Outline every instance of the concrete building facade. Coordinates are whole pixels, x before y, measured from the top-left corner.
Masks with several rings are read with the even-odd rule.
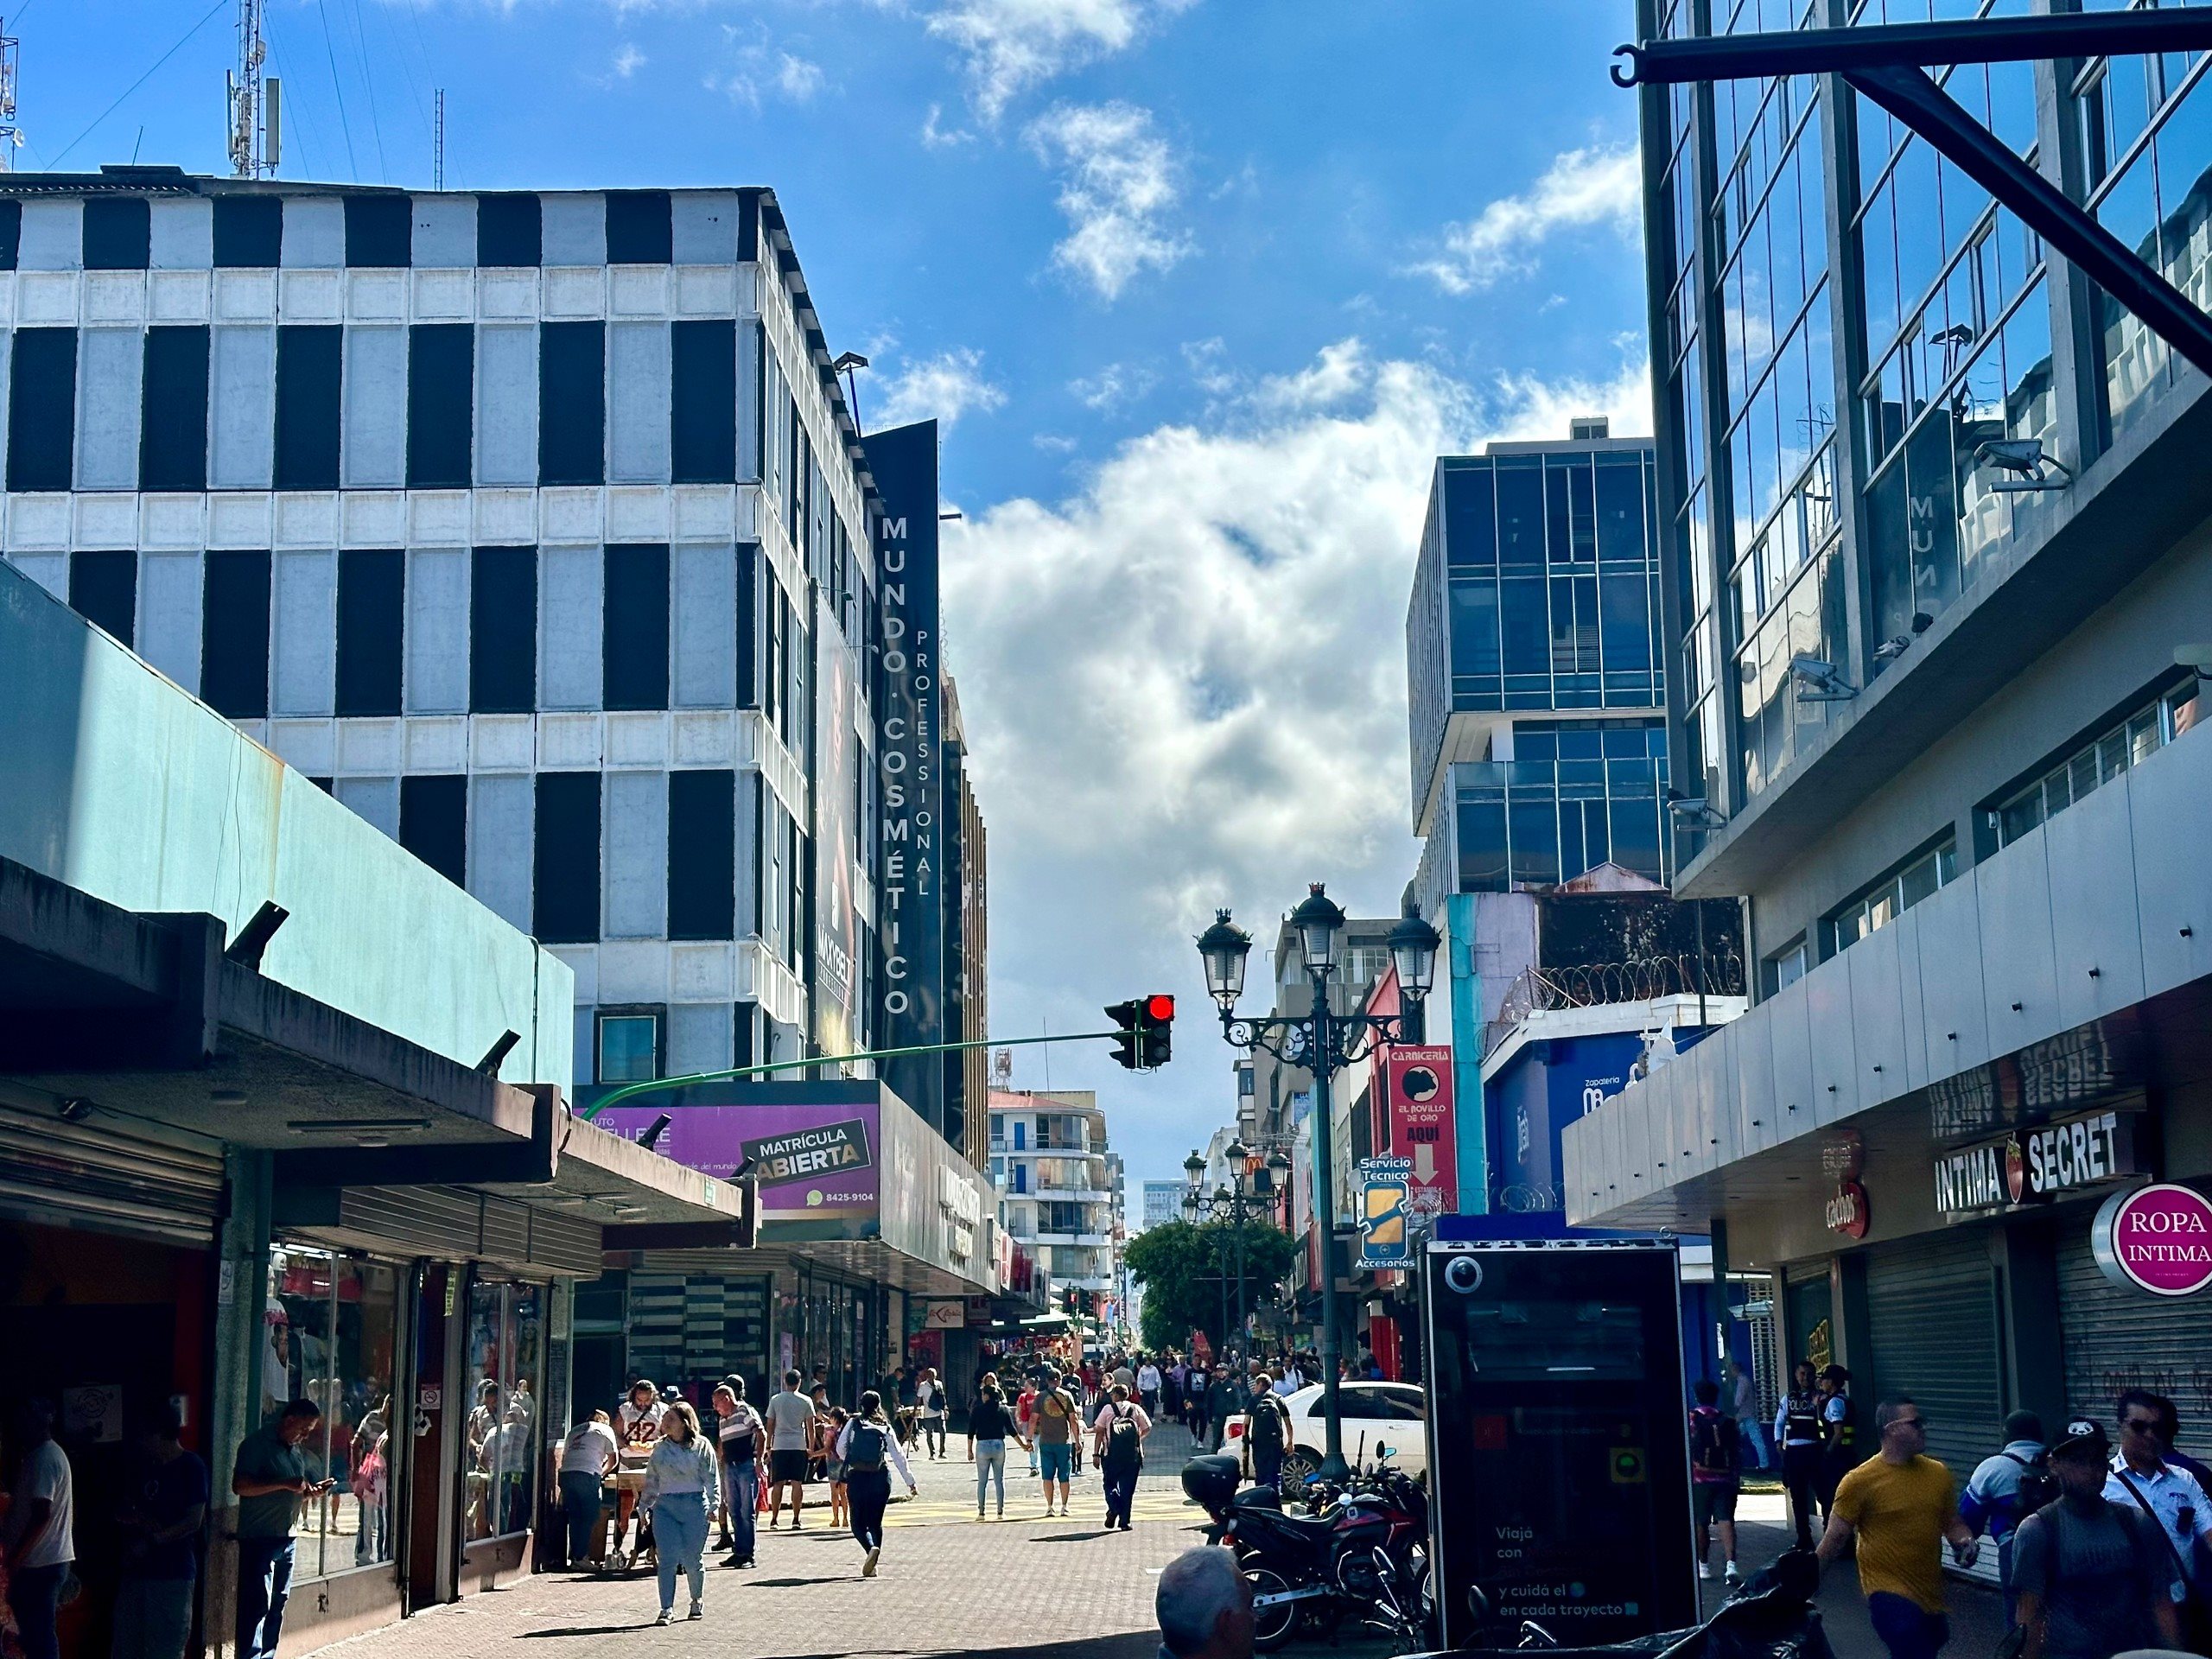
[[[216,181],[143,168],[87,177],[12,175],[0,198],[9,296],[5,556],[556,955],[575,972],[575,1074],[583,1088],[841,1048],[869,1030],[874,967],[871,480],[773,194],[763,190],[442,194]]]

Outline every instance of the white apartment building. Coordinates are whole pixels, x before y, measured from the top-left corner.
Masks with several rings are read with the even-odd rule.
[[[1014,1238],[1031,1246],[1056,1285],[1117,1294],[1116,1243],[1118,1159],[1108,1154],[1105,1116],[1091,1090],[1020,1090],[993,1089],[989,1095],[989,1154],[1007,1227]]]
[[[831,1051],[868,1045],[874,957],[872,480],[774,196],[765,189],[466,194],[235,181],[140,167],[89,175],[10,175],[0,193],[0,388],[7,405],[1,554],[568,963],[576,974],[575,1078],[582,1089],[798,1055],[809,1037]]]

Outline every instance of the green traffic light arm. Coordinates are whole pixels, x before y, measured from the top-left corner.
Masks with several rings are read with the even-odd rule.
[[[1048,1043],[1116,1039],[1129,1034],[1122,1030],[1007,1039],[985,1039],[819,1056],[645,1081],[620,1088],[582,1109],[577,1115],[589,1121],[605,1109],[639,1096],[700,1084],[760,1077],[779,1071],[798,1071],[853,1061]]]

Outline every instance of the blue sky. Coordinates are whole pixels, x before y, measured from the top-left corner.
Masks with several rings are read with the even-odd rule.
[[[1632,29],[1626,0],[269,0],[269,36],[288,104],[283,175],[429,186],[432,88],[447,89],[449,188],[766,183],[778,191],[834,350],[863,351],[862,419],[941,418],[947,494],[967,518],[949,530],[946,627],[992,838],[994,1030],[1007,1035],[1096,1027],[1099,1003],[1157,988],[1184,998],[1174,1066],[1132,1079],[1091,1051],[1058,1051],[1051,1082],[1100,1087],[1135,1177],[1165,1177],[1231,1108],[1226,1053],[1207,1031],[1189,938],[1225,902],[1262,936],[1317,877],[1357,913],[1388,913],[1414,862],[1406,807],[1403,612],[1431,460],[1492,436],[1563,435],[1569,414],[1611,412],[1618,432],[1649,430],[1631,99],[1606,79],[1607,54]],[[221,79],[236,50],[229,1],[29,0],[5,17],[21,40],[20,168],[139,160],[225,172]],[[1045,1082],[1041,1050],[1018,1050],[1017,1081]],[[173,45],[165,66],[93,124]]]

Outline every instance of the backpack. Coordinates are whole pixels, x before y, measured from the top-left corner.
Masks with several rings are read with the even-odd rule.
[[[2007,1452],[2000,1454],[2019,1465],[2022,1471],[2016,1489],[2014,1524],[2053,1503],[2061,1494],[2060,1484],[2044,1459],[2026,1460]]]
[[[1696,1471],[1732,1478],[1739,1473],[1738,1427],[1733,1420],[1717,1412],[1701,1409],[1693,1414],[1691,1440],[1692,1461]]]
[[[1280,1449],[1286,1442],[1287,1436],[1287,1414],[1279,1399],[1271,1394],[1255,1398],[1250,1411],[1249,1432],[1255,1446]]]
[[[1108,1432],[1101,1470],[1118,1475],[1132,1473],[1141,1466],[1141,1437],[1135,1420],[1134,1408],[1125,1404],[1116,1409]]]
[[[871,1471],[884,1469],[887,1456],[887,1435],[883,1427],[862,1419],[855,1424],[848,1446],[845,1463],[849,1471]]]

